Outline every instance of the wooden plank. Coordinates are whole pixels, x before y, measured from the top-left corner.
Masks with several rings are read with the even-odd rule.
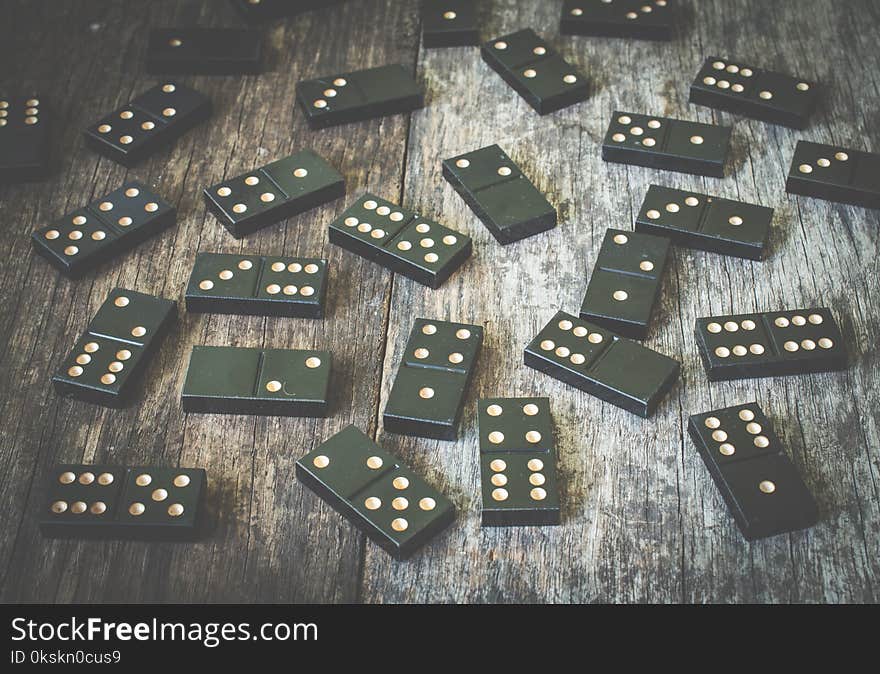
[[[507,601],[511,602],[620,601],[877,601],[878,465],[877,320],[877,235],[878,213],[785,195],[784,179],[797,138],[832,139],[854,147],[879,150],[869,100],[878,90],[876,64],[877,8],[869,3],[701,1],[683,34],[671,44],[557,37],[560,2],[530,3],[495,0],[484,38],[530,26],[543,33],[590,76],[596,89],[588,103],[540,118],[470,50],[422,50],[418,61],[433,105],[413,117],[404,187],[407,204],[475,236],[475,260],[436,293],[395,278],[383,383],[383,407],[414,316],[479,322],[487,326],[486,346],[457,444],[380,435],[381,441],[450,493],[463,511],[451,532],[404,566],[368,545],[362,593],[366,601]],[[648,346],[684,360],[683,380],[650,421],[638,418],[522,367],[522,348],[559,307],[576,314],[606,227],[630,227],[651,182],[771,205],[777,209],[772,256],[762,264],[677,249]],[[709,122],[734,122],[734,117],[687,105],[687,88],[706,53],[723,54],[828,83],[826,103],[810,130],[801,133],[736,118],[733,174],[722,181],[602,163],[598,148],[614,108]],[[685,431],[689,414],[756,399],[770,415],[823,508],[823,522],[813,530],[749,544],[742,539]],[[565,504],[563,525],[556,528],[480,529],[475,404],[476,395],[550,395],[558,431]],[[796,307],[816,303],[834,306],[856,354],[848,373],[729,383],[707,384],[691,335],[696,317],[717,313]],[[440,159],[496,142],[500,143],[559,207],[561,223],[557,230],[502,249],[441,177]]]
[[[215,100],[216,116],[168,150],[129,172],[83,149],[79,133],[85,125],[154,81],[140,74],[147,26],[196,22],[202,25],[236,25],[239,19],[225,4],[176,2],[114,4],[92,2],[27,8],[19,2],[0,42],[8,45],[6,63],[22,64],[15,85],[33,84],[50,96],[65,127],[61,132],[61,169],[47,184],[3,189],[0,196],[6,217],[3,256],[16,263],[5,268],[0,293],[11,310],[2,327],[5,427],[2,436],[3,477],[0,496],[6,515],[0,545],[4,601],[354,601],[363,538],[294,480],[294,460],[349,422],[368,430],[374,422],[391,275],[326,243],[326,225],[344,206],[344,199],[236,242],[203,208],[201,188],[304,148],[312,148],[342,170],[352,195],[366,188],[398,197],[408,118],[396,117],[311,133],[293,107],[295,83],[300,79],[389,62],[414,63],[416,43],[411,14],[404,5],[371,0],[306,15],[265,29],[271,71],[257,77],[183,78]],[[37,481],[51,462],[81,460],[206,466],[216,525],[211,537],[195,545],[53,542],[39,536],[33,514],[39,504]],[[326,420],[182,415],[178,398],[192,344],[331,349],[334,355],[333,417]],[[118,284],[180,300],[181,321],[148,372],[144,401],[128,410],[111,411],[55,398],[47,380],[109,290]],[[323,321],[187,315],[182,306],[185,283],[198,250],[329,257],[331,268],[329,314]],[[35,227],[131,177],[146,181],[179,207],[179,227],[78,283],[63,279],[30,253],[28,236]],[[35,39],[47,46],[38,59],[20,58]],[[396,35],[395,41],[373,28],[379,24]],[[69,16],[77,16],[78,31],[69,32]]]

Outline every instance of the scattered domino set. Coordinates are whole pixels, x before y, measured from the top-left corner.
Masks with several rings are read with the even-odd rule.
[[[607,229],[578,317],[559,310],[523,351],[523,364],[641,417],[650,417],[681,374],[680,362],[637,343],[648,336],[672,244],[756,261],[763,259],[771,231],[772,208],[652,184],[631,230]],[[45,536],[192,540],[199,537],[206,517],[207,473],[202,469],[59,465],[50,470],[39,521]],[[351,425],[296,461],[296,477],[396,559],[407,558],[455,520],[454,504]],[[817,505],[756,402],[690,416],[688,432],[746,540],[807,528],[819,520]],[[478,404],[481,522],[486,527],[558,525],[563,511],[549,398],[483,398]],[[180,397],[186,413],[324,417],[330,415],[331,352],[195,345]],[[699,318],[693,331],[709,382],[845,370],[847,348],[831,310],[815,308]],[[176,302],[117,287],[107,298],[51,381],[59,395],[110,407],[126,405],[177,315]],[[484,338],[483,326],[416,318],[382,416],[385,432],[454,441]],[[199,251],[184,292],[188,312],[321,319],[328,290],[328,260]],[[530,28],[480,43],[480,8],[468,0],[425,0],[422,4],[423,47],[479,47],[483,61],[541,116],[587,100],[591,89],[587,77]],[[469,259],[474,245],[469,236],[367,192],[328,225],[328,242],[435,290]],[[176,223],[176,209],[142,184],[129,182],[32,234],[33,249],[63,274],[76,279]],[[204,188],[205,207],[237,239],[343,197],[347,189],[339,171],[309,149]],[[558,212],[501,147],[492,145],[441,161],[443,175],[501,246],[554,229]],[[615,110],[600,148],[604,161],[723,178],[732,128]],[[164,80],[83,131],[88,148],[130,168],[211,117],[209,98],[177,81]],[[817,83],[710,55],[691,84],[689,102],[800,130],[806,127],[821,94]],[[408,66],[393,64],[298,82],[295,101],[312,130],[416,110],[426,105],[424,93]],[[161,28],[148,35],[146,71],[161,75],[259,73],[262,59],[262,34],[256,29]],[[880,209],[880,154],[800,141],[785,185],[789,193]],[[677,9],[675,0],[565,0],[559,27],[561,34],[656,40],[673,39]],[[37,94],[0,99],[0,184],[44,179],[48,172],[48,136],[52,115]],[[232,0],[244,19],[255,24],[334,3],[330,1]]]

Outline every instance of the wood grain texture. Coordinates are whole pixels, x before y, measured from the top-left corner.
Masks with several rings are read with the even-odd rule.
[[[148,26],[239,24],[226,2],[0,2],[0,92],[39,91],[52,103],[56,118],[56,173],[44,184],[0,187],[3,319],[0,323],[0,509],[0,600],[62,602],[359,602],[735,602],[876,602],[880,597],[880,399],[878,388],[880,213],[785,194],[783,181],[798,138],[878,151],[880,3],[858,2],[717,0],[689,3],[676,41],[656,43],[558,36],[560,2],[484,1],[484,38],[531,26],[592,79],[590,100],[547,117],[538,116],[482,62],[475,48],[420,50],[416,2],[358,0],[267,26],[268,71],[258,76],[182,78],[215,100],[215,117],[142,165],[128,171],[84,149],[80,130],[155,81],[141,74]],[[648,345],[683,361],[682,379],[651,420],[640,419],[522,366],[522,349],[559,307],[576,314],[606,227],[629,228],[651,182],[764,204],[776,208],[770,258],[758,263],[676,248]],[[41,538],[35,524],[41,476],[54,461],[81,461],[205,466],[216,523],[209,538],[197,544],[51,541]],[[451,529],[407,563],[396,563],[294,480],[294,460],[349,423],[355,423],[455,500],[462,513]],[[748,544],[743,540],[685,431],[689,414],[752,400],[760,401],[820,504],[823,521],[811,530]],[[550,395],[558,434],[564,513],[561,527],[480,529],[475,409],[478,396]],[[326,420],[182,415],[178,395],[193,344],[330,349],[334,354],[334,413]],[[844,373],[708,384],[690,334],[697,316],[816,305],[833,307],[852,351],[852,366]],[[147,372],[142,401],[116,412],[55,397],[48,380],[110,289],[118,285],[181,300],[180,322]],[[481,323],[487,337],[457,443],[408,438],[382,432],[379,421],[415,316]],[[329,315],[322,321],[186,314],[181,307],[185,281],[199,251],[327,256],[331,264]],[[179,208],[178,226],[79,282],[65,280],[32,254],[28,237],[34,229],[130,178],[142,179]],[[440,289],[435,292],[327,244],[326,224],[366,189],[474,236],[476,254]],[[344,172],[350,196],[237,242],[206,212],[199,192],[205,186],[303,148],[312,148]],[[441,176],[441,159],[498,142],[560,210],[559,228],[510,246],[500,247]],[[599,147],[613,109],[622,109],[707,122],[735,123],[732,165],[723,181],[602,163]],[[686,104],[688,87],[704,56],[713,52],[823,82],[828,89],[809,129],[799,133]],[[412,66],[426,89],[428,106],[413,114],[312,132],[292,109],[296,80],[395,61]]]

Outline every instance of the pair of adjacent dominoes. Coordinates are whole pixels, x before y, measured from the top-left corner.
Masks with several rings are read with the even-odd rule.
[[[306,417],[326,417],[329,410],[329,386],[331,370],[331,354],[327,351],[207,346],[193,346],[181,397],[183,410],[188,413],[240,414],[248,415]]]
[[[323,158],[309,150],[305,150],[205,189],[203,195],[208,209],[235,238],[240,238],[260,229],[312,209],[345,195],[345,185],[343,176]]]
[[[156,194],[139,183],[131,182],[110,193],[42,228],[32,234],[32,244],[36,251],[64,274],[73,278],[79,277],[176,223],[176,209]]]
[[[479,35],[477,9],[473,0],[422,0],[421,16],[422,20],[422,44],[425,48],[467,46],[475,46],[479,44]]]
[[[214,75],[259,73],[261,65],[262,36],[258,31],[232,28],[188,28],[151,29],[148,40],[146,66],[147,72],[155,74],[205,74]]]
[[[311,10],[339,4],[345,0],[231,0],[233,5],[248,22],[260,22],[290,16]]]
[[[561,34],[658,40],[671,40],[676,22],[676,0],[566,0],[563,4],[560,30]]]
[[[643,417],[652,415],[662,398],[672,387],[679,376],[680,363],[675,360],[589,322],[559,311],[526,348],[524,354],[524,364],[610,403]]]
[[[456,439],[466,391],[475,370],[476,362],[482,344],[484,331],[481,326],[424,319],[417,319],[414,324],[383,415],[384,428],[387,432],[446,440]]]
[[[352,72],[338,74],[299,82],[296,89],[296,98],[311,128],[317,129],[416,110],[424,106],[424,93],[413,78],[411,70],[402,65],[394,64]]]
[[[58,394],[110,407],[121,407],[130,401],[137,381],[176,319],[176,302],[128,290],[118,288],[113,290],[95,315],[52,381]]]
[[[131,167],[166,146],[209,117],[212,111],[212,103],[206,96],[177,82],[166,82],[148,90],[122,107],[100,119],[85,131],[86,144],[95,151],[127,167]]]
[[[615,111],[602,145],[602,158],[606,161],[713,177],[724,177],[724,166],[727,157],[732,129],[728,127],[625,112]]]
[[[187,311],[193,313],[206,313],[313,318],[320,318],[324,316],[328,269],[327,259],[258,256],[209,253],[198,253],[185,293]]]
[[[482,59],[539,114],[545,115],[585,100],[589,97],[589,85],[586,77],[559,54],[531,29],[526,29],[488,41],[481,46]]]
[[[695,330],[698,349],[710,381],[718,381],[813,373],[842,370],[847,367],[847,350],[840,330],[831,312],[826,307],[809,309],[708,317],[697,319]]]
[[[0,184],[7,184],[43,180],[49,172],[49,140],[50,126],[46,103],[37,95],[22,97],[0,96]]]
[[[670,246],[668,238],[641,233],[610,229],[606,233],[580,311],[581,317],[609,329],[622,336],[634,339],[646,339],[655,304],[659,295]]]
[[[329,241],[345,249],[432,288],[436,289],[471,256],[473,247],[471,238],[369,193],[362,197],[329,226]]]
[[[506,245],[553,228],[557,223],[557,212],[549,202],[523,174],[521,170],[498,145],[493,145],[443,161],[443,175],[500,244]]]
[[[55,538],[112,538],[190,541],[199,538],[206,524],[205,509],[207,475],[204,469],[161,467],[123,467],[104,465],[60,464],[49,470],[38,523],[44,535]]]
[[[715,483],[721,493],[744,537],[749,541],[810,527],[818,521],[818,508],[812,495],[783,449],[780,441],[757,402],[690,416],[688,431]]]
[[[495,398],[481,400],[479,404],[479,438],[482,505],[481,516],[482,526],[518,526],[555,525],[560,523],[560,499],[556,465],[557,461],[553,424],[548,398]]]
[[[354,426],[348,426],[296,462],[296,472],[298,479],[396,559],[405,559],[451,524],[455,517],[455,509],[450,500],[441,494]]]

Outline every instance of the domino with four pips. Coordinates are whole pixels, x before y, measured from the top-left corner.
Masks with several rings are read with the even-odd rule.
[[[569,63],[531,29],[525,29],[491,40],[481,46],[481,55],[484,61],[539,114],[545,115],[586,100],[589,95],[589,85],[586,77],[579,70]]]
[[[415,321],[383,415],[383,422],[386,432],[445,440],[455,440],[467,389],[475,371],[477,359],[482,346],[484,331],[482,326],[419,318]]]
[[[207,208],[235,238],[241,238],[260,229],[315,208],[345,195],[345,184],[343,176],[323,158],[311,150],[304,150],[238,176],[223,181],[204,190],[203,195]]]

